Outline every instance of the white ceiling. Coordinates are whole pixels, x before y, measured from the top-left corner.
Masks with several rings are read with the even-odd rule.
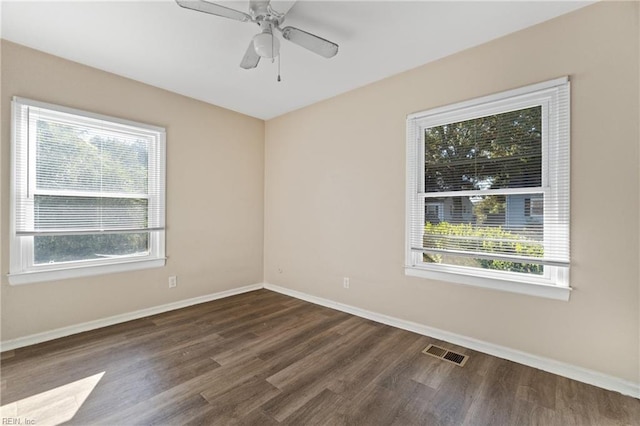
[[[325,59],[287,41],[281,43],[282,82],[276,82],[277,64],[263,59],[256,70],[242,70],[239,64],[251,39],[259,30],[256,25],[222,18],[181,8],[172,0],[150,1],[43,1],[5,1],[1,5],[1,35],[5,39],[81,63],[262,119],[268,119],[398,73],[585,6],[591,2],[569,1],[436,2],[428,1],[298,1],[291,9],[284,23],[316,34],[340,44],[338,56]],[[248,12],[248,1],[219,1],[224,5]]]

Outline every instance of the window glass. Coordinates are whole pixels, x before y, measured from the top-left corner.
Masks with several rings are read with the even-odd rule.
[[[34,261],[36,265],[88,260],[113,259],[124,256],[143,256],[149,254],[149,233],[125,233],[127,234],[82,235],[34,236]]]
[[[509,188],[538,187],[542,185],[541,105],[529,108],[436,126],[425,129],[424,139],[425,149],[425,172],[424,183],[426,192],[494,189]]]

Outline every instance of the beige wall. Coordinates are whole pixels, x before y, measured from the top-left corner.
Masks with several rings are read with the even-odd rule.
[[[1,277],[2,341],[40,332],[261,282],[263,271],[263,216],[264,122],[233,112],[4,41],[1,54],[1,187]],[[168,259],[165,267],[148,270],[17,286],[9,286],[6,277],[9,267],[8,250],[10,119],[10,99],[15,95],[166,127],[167,131],[167,216],[166,251]],[[168,290],[168,275],[178,275],[178,288]]]
[[[299,291],[594,370],[636,382],[639,378],[639,162],[639,3],[610,3],[598,4],[272,120],[266,123],[265,168],[265,281]],[[572,257],[571,284],[574,289],[569,303],[405,276],[403,272],[405,192],[405,118],[407,114],[562,76],[569,75],[572,83],[571,240]],[[342,276],[351,277],[351,289],[342,289]]]

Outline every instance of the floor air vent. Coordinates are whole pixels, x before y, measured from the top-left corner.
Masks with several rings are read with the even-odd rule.
[[[469,356],[457,353],[432,344],[431,344],[421,352],[425,354],[430,355],[434,357],[454,364],[462,367],[466,362]]]

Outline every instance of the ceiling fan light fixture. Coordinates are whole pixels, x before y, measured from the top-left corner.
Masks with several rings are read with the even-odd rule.
[[[263,32],[253,37],[253,45],[256,52],[260,57],[271,59],[277,57],[279,54],[280,43],[277,37],[275,37],[272,33],[268,32]]]

